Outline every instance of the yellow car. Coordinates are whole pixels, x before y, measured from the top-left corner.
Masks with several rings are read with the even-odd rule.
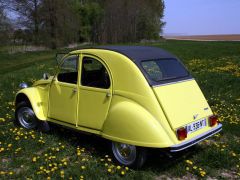
[[[57,75],[48,77],[45,73],[44,78],[34,83],[32,87],[28,87],[25,83],[21,84],[22,89],[17,94],[15,100],[16,109],[15,114],[16,118],[16,122],[25,128],[32,129],[41,126],[48,129],[48,122],[59,124],[73,129],[98,135],[111,141],[113,155],[118,162],[123,165],[133,167],[141,167],[145,161],[148,148],[163,148],[173,152],[181,151],[221,131],[222,127],[217,118],[211,110],[204,96],[196,82],[183,65],[178,58],[163,50],[155,47],[133,46],[104,46],[100,47],[73,51],[65,55],[59,62],[59,69]]]

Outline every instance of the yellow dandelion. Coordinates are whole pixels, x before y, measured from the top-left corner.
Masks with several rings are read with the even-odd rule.
[[[12,147],[12,144],[8,144],[8,148]]]
[[[186,160],[185,162],[191,165],[193,164],[193,162],[189,160]]]
[[[36,162],[37,158],[35,157],[33,157],[32,160],[32,162]]]
[[[64,177],[64,171],[62,169],[60,172],[60,175],[63,179]]]
[[[121,166],[117,166],[117,169],[120,170],[121,168]]]
[[[121,175],[125,175],[125,172],[123,171],[121,171]]]
[[[112,171],[112,169],[108,168],[107,172],[108,171],[110,174]]]
[[[81,166],[82,171],[83,170],[87,168],[85,166]]]

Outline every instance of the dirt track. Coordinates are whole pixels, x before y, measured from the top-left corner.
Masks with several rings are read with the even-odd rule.
[[[237,35],[204,35],[188,36],[166,36],[163,38],[169,39],[184,40],[188,40],[205,41],[240,41],[240,34],[235,34]]]

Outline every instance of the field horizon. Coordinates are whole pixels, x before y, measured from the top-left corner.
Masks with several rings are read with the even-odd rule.
[[[240,34],[210,34],[208,35],[168,35],[162,36],[166,39],[177,40],[183,40],[200,41],[240,41]]]

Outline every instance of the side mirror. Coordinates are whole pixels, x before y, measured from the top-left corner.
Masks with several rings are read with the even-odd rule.
[[[43,76],[44,81],[45,80],[49,79],[50,75],[48,73],[44,73]]]

